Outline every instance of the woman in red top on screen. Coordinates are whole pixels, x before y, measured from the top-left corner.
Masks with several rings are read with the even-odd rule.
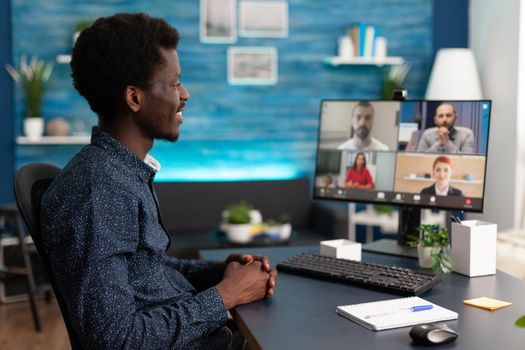
[[[355,157],[354,164],[349,170],[345,179],[345,185],[347,188],[366,189],[374,189],[374,183],[369,171],[366,167],[366,159],[364,153],[357,153]]]

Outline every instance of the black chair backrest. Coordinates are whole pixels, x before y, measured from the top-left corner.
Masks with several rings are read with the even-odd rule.
[[[57,299],[68,333],[71,345],[73,350],[82,349],[80,341],[73,328],[64,299],[57,287],[51,269],[49,258],[44,248],[41,232],[40,220],[41,200],[43,195],[53,180],[62,170],[49,164],[36,163],[27,165],[18,170],[15,176],[14,185],[14,192],[17,205],[20,212],[25,222],[47,273]]]

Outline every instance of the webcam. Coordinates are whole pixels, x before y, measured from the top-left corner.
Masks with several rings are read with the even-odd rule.
[[[407,99],[408,95],[408,93],[406,89],[402,88],[395,88],[392,93],[392,97],[391,95],[392,100],[401,101],[403,101]]]

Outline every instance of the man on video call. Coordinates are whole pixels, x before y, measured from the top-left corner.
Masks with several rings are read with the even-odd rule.
[[[177,141],[183,120],[182,113],[190,94],[180,82],[181,72],[177,50],[179,33],[165,21],[142,14],[118,14],[100,19],[80,34],[73,49],[71,65],[74,85],[98,117],[98,127],[93,128],[91,144],[82,149],[65,167],[43,196],[41,217],[42,235],[58,290],[64,298],[75,334],[84,349],[228,349],[232,339],[231,329],[227,327],[227,310],[238,305],[252,302],[274,294],[276,275],[267,257],[238,254],[231,255],[224,261],[205,261],[181,260],[165,255],[170,239],[163,226],[153,185],[153,179],[161,165],[149,154],[155,139]]]
[[[474,153],[474,135],[471,129],[464,127],[454,127],[457,117],[454,105],[447,103],[441,103],[436,109],[434,120],[436,127],[429,128],[425,130],[418,144],[417,151],[422,152],[451,153]]]
[[[361,101],[356,105],[355,105],[352,111],[350,130],[350,134],[351,138],[338,146],[338,150],[374,150],[385,151],[389,149],[387,146],[371,136],[371,132],[374,121],[374,107],[367,101]]]

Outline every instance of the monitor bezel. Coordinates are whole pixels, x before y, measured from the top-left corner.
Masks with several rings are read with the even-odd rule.
[[[326,200],[351,203],[359,203],[377,205],[375,204],[405,207],[415,207],[423,209],[433,209],[451,211],[458,211],[476,213],[483,213],[486,193],[486,183],[488,164],[488,159],[490,140],[490,129],[492,117],[492,99],[468,99],[463,100],[455,99],[413,99],[399,100],[377,99],[362,99],[321,99],[319,110],[317,139],[315,165],[313,187],[313,200]],[[427,205],[420,203],[403,203],[390,201],[352,200],[344,198],[329,198],[316,195],[316,190],[315,179],[317,175],[317,164],[319,156],[319,148],[321,132],[321,121],[324,102],[360,102],[358,101],[379,102],[395,102],[399,103],[408,102],[439,102],[443,103],[450,102],[489,102],[489,114],[487,130],[487,147],[485,157],[485,163],[483,187],[483,194],[481,200],[481,208],[454,208],[444,207],[437,205]],[[423,152],[408,152],[411,153],[425,153]],[[395,191],[388,191],[391,193]]]

